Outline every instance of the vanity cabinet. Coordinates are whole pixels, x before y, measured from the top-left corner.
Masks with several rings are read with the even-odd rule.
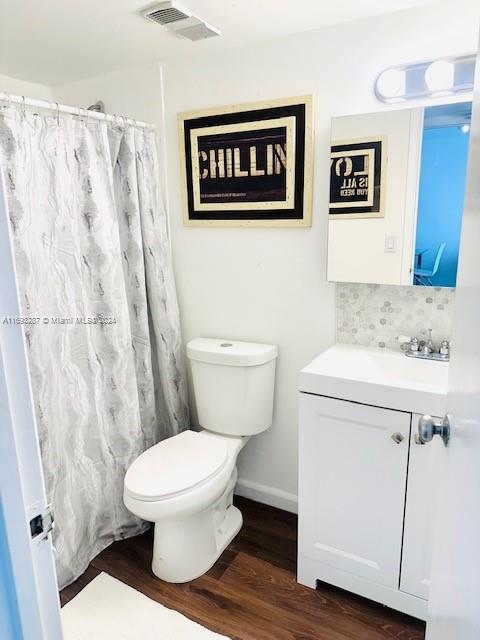
[[[324,581],[424,619],[427,606],[432,513],[443,442],[438,438],[428,446],[416,445],[414,437],[419,416],[408,412],[379,407],[307,393],[300,393],[299,457],[299,538],[298,581],[315,589],[317,580]]]

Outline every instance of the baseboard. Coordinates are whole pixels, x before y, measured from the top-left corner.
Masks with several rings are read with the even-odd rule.
[[[271,506],[293,513],[298,513],[298,498],[296,495],[268,486],[239,477],[234,492],[237,495]]]

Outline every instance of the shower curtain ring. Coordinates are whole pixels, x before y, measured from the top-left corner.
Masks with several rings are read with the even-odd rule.
[[[26,100],[25,96],[22,96],[22,114],[24,118],[26,115]]]
[[[60,124],[60,106],[58,102],[56,102],[56,114],[57,126],[61,125]]]

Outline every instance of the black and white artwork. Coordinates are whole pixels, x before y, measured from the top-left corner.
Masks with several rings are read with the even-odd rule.
[[[185,225],[196,226],[311,226],[311,190],[312,150],[311,97],[303,97],[181,114],[179,120],[181,161],[184,184]]]
[[[330,216],[350,218],[384,217],[386,154],[386,138],[379,138],[370,140],[364,140],[344,141],[333,144],[331,148],[330,177],[330,201],[329,210]]]

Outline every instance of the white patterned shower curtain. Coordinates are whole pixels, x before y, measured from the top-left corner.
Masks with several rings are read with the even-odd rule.
[[[48,495],[55,513],[58,581],[61,588],[79,577],[94,556],[114,540],[141,533],[145,525],[126,510],[122,498],[124,473],[133,460],[155,442],[188,427],[186,387],[178,309],[169,246],[166,217],[159,195],[155,134],[150,130],[59,114],[43,115],[11,105],[0,110],[0,166],[6,186],[35,407]]]

